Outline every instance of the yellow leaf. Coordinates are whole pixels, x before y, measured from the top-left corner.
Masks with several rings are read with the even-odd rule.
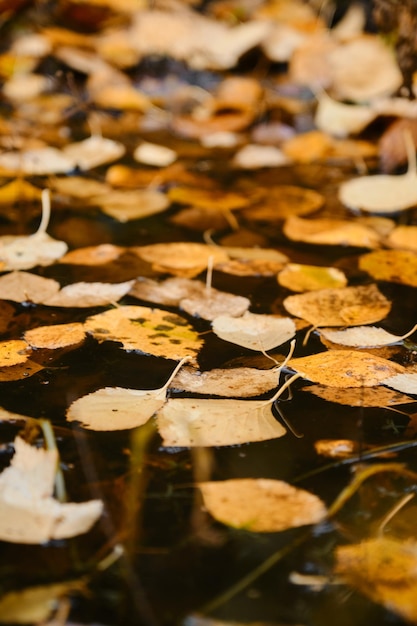
[[[211,258],[214,265],[228,260],[228,256],[226,252],[218,246],[208,245],[197,243],[176,242],[172,243],[153,244],[135,248],[136,253],[144,260],[151,264],[156,271],[165,272],[176,275],[190,278],[196,276],[206,269]]]
[[[293,291],[299,292],[310,291],[326,288],[333,288],[344,287],[347,283],[347,279],[344,273],[336,268],[332,267],[327,267],[289,263],[284,269],[280,271],[277,277],[279,284]]]
[[[122,306],[90,317],[85,322],[85,329],[98,341],[111,341],[120,342],[125,350],[137,350],[149,354],[177,360],[188,356],[197,354],[203,343],[198,334],[192,328],[185,319],[178,315],[162,310],[138,306]]]
[[[224,481],[207,482],[197,483],[202,493],[205,507],[215,519],[227,525],[237,528],[241,528],[254,532],[277,532],[306,525],[319,523],[326,517],[326,508],[323,502],[315,495],[302,489],[296,488],[283,481],[262,478],[256,479],[232,479]]]
[[[385,537],[365,540],[358,544],[339,546],[336,550],[336,558],[335,573],[342,576],[346,583],[367,597],[412,623],[417,623],[417,605],[415,600],[417,591],[417,544],[413,541],[401,542],[397,540]]]
[[[242,215],[249,220],[264,222],[275,222],[280,221],[292,215],[305,215],[313,212],[319,209],[324,203],[324,196],[313,189],[309,189],[292,185],[278,185],[268,189],[265,198],[262,198],[259,205],[255,204],[249,208],[243,210]]]
[[[299,373],[305,378],[314,382],[333,387],[370,387],[380,384],[388,377],[405,372],[405,368],[391,361],[365,353],[349,350],[331,350],[331,351],[314,354],[310,356],[291,359],[288,364],[289,367]]]
[[[345,388],[331,387],[315,384],[302,388],[303,392],[310,393],[327,401],[348,406],[359,407],[389,407],[412,402],[412,398],[402,393],[395,392],[382,386],[363,388]],[[383,384],[387,384],[384,379]],[[397,376],[403,376],[402,374]]]
[[[22,340],[10,340],[0,342],[0,368],[11,366],[24,363],[28,360],[30,353],[30,348],[27,342]]]
[[[327,218],[303,219],[295,215],[287,218],[283,227],[283,232],[288,239],[312,244],[325,245],[347,245],[359,247],[372,248],[378,247],[380,240],[379,234],[369,226],[363,223],[339,219]]]
[[[417,287],[417,253],[410,250],[378,250],[359,257],[359,268],[372,276],[375,280],[383,280]]]
[[[51,349],[55,349],[67,347],[76,347],[82,344],[86,334],[82,323],[73,323],[52,325],[34,328],[25,332],[24,335],[25,341],[33,348],[38,349],[42,348]]]
[[[18,178],[1,187],[0,188],[0,204],[13,204],[23,202],[41,201],[41,190],[22,178]]]
[[[387,316],[392,305],[379,290],[375,284],[362,286],[333,289],[323,289],[287,297],[283,303],[286,310],[293,315],[306,320],[315,326],[338,326],[367,324],[379,321]]]

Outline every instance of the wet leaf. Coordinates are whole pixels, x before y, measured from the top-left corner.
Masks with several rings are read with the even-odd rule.
[[[390,377],[384,379],[381,383],[385,385],[403,393],[417,395],[417,373],[415,372],[407,373],[406,371],[403,373],[395,374]]]
[[[327,401],[348,406],[359,407],[389,407],[408,403],[412,402],[412,398],[402,393],[398,393],[381,386],[358,388],[345,388],[331,387],[315,384],[301,388],[303,392],[310,393]]]
[[[213,332],[222,339],[243,347],[253,350],[261,351],[266,351],[281,345],[294,337],[296,330],[294,322],[289,318],[281,317],[277,317],[270,315],[263,315],[246,312],[242,317],[236,318],[226,315],[219,316],[213,320],[212,324]]]
[[[368,105],[355,105],[339,102],[330,97],[327,93],[321,92],[318,98],[318,104],[315,115],[315,125],[321,130],[337,137],[343,137],[361,132],[376,116],[376,112]]]
[[[66,324],[58,324],[50,326],[42,326],[34,328],[25,332],[24,337],[25,341],[34,349],[57,349],[67,347],[77,347],[82,344],[85,338],[86,334],[82,323],[75,322]]]
[[[3,595],[0,599],[0,623],[12,624],[25,624],[45,622],[51,616],[55,609],[56,605],[60,598],[81,587],[81,582],[71,581],[30,587],[21,590],[11,591]]]
[[[313,382],[332,387],[348,388],[353,387],[370,387],[380,384],[386,379],[396,374],[400,374],[405,371],[404,367],[386,359],[374,356],[367,353],[350,350],[330,350],[330,351],[314,354],[310,356],[291,359],[288,364],[290,368],[301,374],[301,376]]]
[[[417,584],[416,569],[417,547],[414,541],[401,542],[387,537],[380,537],[373,539],[366,540],[358,544],[339,546],[336,550],[336,558],[335,573],[342,576],[345,582],[364,595],[412,623],[417,622],[417,610],[415,599]]]
[[[417,287],[417,253],[406,250],[378,250],[359,257],[359,268],[372,276],[375,280],[383,280]]]
[[[55,539],[61,539],[86,533],[94,524],[102,513],[103,505],[99,499],[81,503],[60,503],[52,497],[57,460],[56,450],[46,450],[34,448],[18,437],[14,441],[15,452],[10,465],[0,475],[0,536],[3,541],[27,544],[40,544]]]
[[[125,249],[122,247],[109,244],[103,244],[96,246],[91,246],[75,249],[70,251],[60,258],[58,262],[65,264],[77,265],[98,266],[107,264],[118,259]]]
[[[106,311],[90,317],[85,322],[85,328],[98,342],[107,341],[120,342],[124,350],[136,350],[149,354],[177,360],[197,353],[202,345],[202,341],[197,333],[192,328],[183,317],[163,310],[137,306],[121,306],[116,309]]]
[[[75,143],[69,144],[63,148],[64,154],[75,163],[78,168],[82,170],[88,170],[96,167],[116,160],[123,156],[125,152],[125,148],[122,143],[96,135]]]
[[[387,238],[386,242],[389,247],[412,251],[417,253],[417,226],[409,225],[397,225],[389,234]]]
[[[177,153],[173,150],[165,146],[148,142],[142,142],[134,151],[133,156],[136,161],[146,164],[161,167],[165,167],[172,164],[177,158]]]
[[[249,397],[263,394],[277,387],[279,378],[279,373],[276,368],[262,370],[248,367],[243,367],[224,369],[218,368],[206,371],[200,371],[191,367],[183,367],[173,380],[171,384],[172,388],[184,391],[206,395],[213,395],[227,397]]]
[[[234,166],[246,169],[254,169],[270,167],[277,167],[289,165],[291,162],[288,156],[278,148],[272,146],[268,146],[256,144],[247,144],[236,153],[233,160]]]
[[[305,490],[296,488],[283,481],[262,478],[256,479],[233,479],[221,481],[197,483],[202,493],[205,507],[214,518],[224,524],[237,528],[242,528],[252,532],[278,532],[291,528],[320,523],[326,516],[326,509],[324,503],[315,495]]]
[[[333,245],[352,246],[370,248],[375,248],[379,246],[380,242],[380,237],[377,232],[365,224],[340,219],[326,218],[305,219],[295,216],[291,216],[286,219],[283,228],[283,232],[288,239],[317,245]]]
[[[217,188],[211,189],[202,189],[198,187],[183,186],[179,185],[169,189],[168,195],[171,201],[177,203],[191,205],[203,209],[214,209],[217,211],[232,211],[246,207],[250,201],[250,197],[244,194]]]
[[[370,324],[384,319],[390,311],[391,304],[379,290],[375,284],[362,286],[333,289],[323,289],[287,297],[283,303],[286,310],[291,314],[306,320],[315,326],[337,326]]]
[[[60,291],[43,300],[42,303],[48,306],[83,308],[97,306],[103,306],[115,303],[128,293],[134,281],[127,281],[123,283],[92,283],[82,282],[70,284],[60,289]]]
[[[165,447],[226,446],[252,442],[269,440],[283,436],[287,431],[273,416],[271,403],[267,401],[224,399],[207,399],[171,398],[157,413],[157,426]]]
[[[0,298],[17,302],[28,302],[41,303],[42,301],[51,297],[59,291],[60,286],[58,282],[52,279],[48,279],[28,272],[13,271],[0,277]]]
[[[417,327],[415,327],[408,333],[402,336],[398,336],[388,332],[381,328],[370,326],[358,326],[360,327],[350,328],[343,330],[332,330],[324,328],[320,328],[320,334],[324,336],[328,341],[341,345],[361,348],[385,346],[400,343],[407,337],[414,333]]]
[[[22,178],[16,178],[16,179],[0,187],[0,204],[13,204],[23,202],[32,202],[41,200],[41,190]]]
[[[27,361],[30,355],[30,348],[27,342],[23,340],[9,340],[0,342],[0,368],[11,366],[24,363]]]
[[[266,197],[259,206],[255,205],[242,211],[242,214],[246,219],[256,221],[274,222],[283,220],[291,215],[303,215],[311,213],[319,209],[324,204],[324,197],[319,193],[314,190],[291,185],[281,185],[270,188]]]
[[[75,169],[76,163],[70,156],[66,155],[61,151],[52,147],[45,147],[43,148],[33,149],[20,152],[6,152],[0,155],[0,168],[7,176],[30,175],[41,175],[68,173]]]
[[[177,242],[179,243],[174,243],[154,244],[146,246],[142,246],[135,249],[139,257],[151,264],[154,270],[190,278],[196,276],[207,268],[210,258],[214,265],[228,260],[228,255],[220,247],[196,243]]]
[[[330,288],[345,287],[347,283],[347,279],[344,273],[336,268],[332,267],[327,267],[289,263],[284,269],[279,272],[277,279],[280,285],[296,292],[312,291],[325,288]]]
[[[0,367],[0,381],[5,382],[9,382],[19,380],[23,380],[32,376],[45,368],[36,362],[28,359],[23,363],[10,366]]]
[[[165,211],[168,207],[170,203],[166,195],[159,191],[152,189],[146,189],[142,190],[112,190],[105,194],[101,194],[96,197],[89,197],[90,204],[99,206],[102,212],[112,217],[120,222],[127,222],[131,220],[141,219]]]

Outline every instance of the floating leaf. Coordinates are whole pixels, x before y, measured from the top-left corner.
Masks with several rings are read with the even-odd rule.
[[[379,384],[391,376],[405,372],[404,367],[393,362],[367,353],[348,350],[330,350],[330,351],[314,354],[310,356],[291,359],[288,364],[290,368],[301,374],[302,377],[314,382],[329,386],[346,388],[353,387],[371,387]]]
[[[409,225],[397,225],[389,234],[387,238],[386,243],[389,247],[402,249],[407,250],[411,250],[417,253],[417,226]]]
[[[236,318],[226,315],[219,316],[213,320],[212,324],[213,332],[219,337],[224,340],[252,350],[262,351],[266,351],[281,345],[294,337],[296,330],[295,324],[290,318],[284,317],[277,317],[270,315],[263,315],[246,312],[242,317]]]
[[[122,247],[109,244],[102,244],[97,246],[91,246],[75,249],[70,251],[59,259],[59,263],[75,265],[98,266],[107,264],[118,259],[125,249]]]
[[[157,412],[157,425],[165,447],[226,446],[258,441],[265,441],[283,436],[286,432],[285,428],[273,417],[271,401],[264,401],[225,399],[206,399],[172,398]]]
[[[320,523],[326,516],[326,508],[323,502],[315,495],[302,489],[296,488],[283,481],[261,478],[257,479],[246,478],[221,481],[197,483],[203,495],[204,506],[215,519],[229,526],[245,529],[252,532],[277,532],[306,525]]]
[[[385,385],[403,393],[417,395],[417,373],[415,372],[408,373],[404,372],[385,378],[381,383]]]
[[[381,386],[374,387],[354,388],[345,388],[331,387],[315,384],[301,388],[303,392],[310,393],[329,402],[356,407],[389,407],[412,402],[410,397],[402,393],[397,393]],[[399,374],[400,378],[405,375]],[[385,381],[381,381],[385,384]]]
[[[325,199],[323,195],[314,190],[292,185],[278,185],[269,189],[266,196],[259,205],[255,205],[242,211],[242,215],[249,220],[264,222],[273,222],[280,221],[292,215],[304,215],[317,211],[324,203]]]
[[[416,573],[417,557],[417,544],[410,540],[403,542],[386,537],[373,538],[357,544],[340,546],[336,548],[336,556],[335,573],[343,577],[345,582],[373,601],[383,605],[388,610],[392,611],[411,623],[415,623],[417,619],[417,606],[415,600],[417,589],[417,577]]]
[[[22,178],[16,178],[16,179],[0,187],[0,204],[13,204],[23,202],[32,202],[41,200],[41,190]]]
[[[82,323],[73,323],[52,325],[34,328],[25,332],[24,337],[25,341],[33,348],[38,349],[42,348],[51,349],[55,349],[67,347],[76,347],[82,344],[86,334]]]
[[[304,219],[296,216],[290,216],[285,222],[283,228],[283,232],[288,239],[317,245],[335,245],[352,246],[370,248],[377,248],[380,242],[380,237],[378,233],[364,223],[354,222],[346,220],[329,218]]]
[[[337,137],[343,137],[361,132],[377,115],[375,111],[368,105],[355,105],[339,102],[330,97],[326,92],[321,92],[318,97],[318,104],[315,115],[315,126],[321,130]]]
[[[52,279],[48,279],[28,272],[13,271],[0,277],[0,298],[17,302],[26,302],[41,303],[44,299],[48,299],[58,292],[60,288],[60,284],[56,281]]]
[[[120,342],[125,350],[138,350],[145,353],[176,360],[198,353],[202,345],[202,340],[183,317],[163,310],[137,306],[122,306],[87,318],[84,328],[98,341],[111,341]]]
[[[166,402],[166,391],[172,379],[182,365],[181,361],[167,382],[163,387],[152,390],[146,390],[115,387],[106,387],[79,398],[72,403],[68,409],[66,415],[68,421],[80,422],[83,427],[96,431],[112,431],[130,429],[144,425]]]
[[[44,369],[44,367],[36,362],[28,359],[24,363],[8,366],[0,367],[0,381],[4,382],[8,382],[27,379],[40,371]]]
[[[142,246],[135,249],[136,253],[144,260],[152,264],[153,269],[157,271],[169,273],[190,278],[196,276],[207,268],[210,258],[214,265],[228,260],[228,255],[220,247],[196,243],[177,242],[179,243],[172,243],[154,244],[146,246]]]
[[[45,450],[32,447],[17,436],[14,443],[15,452],[10,465],[0,475],[0,536],[3,541],[26,544],[40,544],[53,539],[62,539],[86,533],[101,515],[104,506],[99,499],[81,503],[60,503],[52,497],[57,460],[56,450]]]
[[[89,203],[98,205],[102,212],[112,217],[120,222],[126,222],[131,220],[140,219],[165,211],[168,207],[170,203],[166,195],[158,190],[152,189],[144,189],[140,190],[113,190],[105,194],[89,198]]]
[[[133,280],[122,283],[94,283],[80,282],[67,285],[51,296],[41,302],[47,306],[66,307],[78,307],[82,308],[86,307],[103,306],[116,302],[128,293],[133,284]]]
[[[19,175],[25,175],[32,176],[64,173],[68,173],[75,169],[76,164],[73,159],[66,155],[61,151],[52,147],[46,147],[19,152],[6,152],[0,155],[0,169],[5,170],[3,174],[12,176]]]
[[[312,291],[325,288],[333,288],[344,287],[347,283],[347,279],[344,273],[336,268],[332,267],[327,267],[289,263],[284,269],[279,272],[277,279],[280,285],[296,292]]]
[[[172,164],[177,159],[177,155],[175,151],[165,146],[148,142],[142,142],[134,151],[133,156],[136,161],[146,164],[155,166],[164,167]]]
[[[80,170],[88,170],[93,168],[116,160],[123,156],[125,152],[125,146],[121,143],[98,135],[94,135],[79,142],[68,144],[63,150],[64,154],[72,160]]]
[[[233,164],[234,166],[246,169],[256,169],[260,168],[285,166],[291,163],[289,157],[277,147],[254,144],[247,144],[236,153],[233,160]]]
[[[71,592],[82,587],[82,582],[70,581],[52,584],[35,586],[16,591],[11,591],[3,595],[0,599],[0,623],[12,624],[26,624],[47,622],[51,616],[55,609],[59,599]]]
[[[363,348],[368,347],[377,347],[390,345],[400,343],[406,338],[415,332],[417,324],[411,331],[402,336],[398,336],[388,332],[381,328],[370,326],[361,326],[353,328],[349,328],[344,330],[332,330],[324,328],[320,328],[320,334],[324,336],[330,342],[346,346]]]
[[[387,316],[392,305],[379,290],[375,284],[362,286],[333,289],[323,289],[287,297],[283,303],[286,310],[293,315],[306,320],[315,326],[338,326],[367,324],[379,321]]]
[[[277,387],[279,377],[279,373],[276,368],[262,370],[248,367],[241,367],[225,369],[215,369],[207,371],[200,371],[191,367],[183,367],[173,380],[171,384],[172,388],[199,394],[210,395],[214,395],[226,397],[249,397],[263,394]]]
[[[30,353],[30,348],[27,342],[23,340],[0,341],[0,368],[21,364],[28,360]]]
[[[225,212],[241,209],[247,206],[251,198],[247,195],[243,193],[239,193],[219,188],[209,189],[203,189],[199,187],[184,186],[178,185],[171,188],[168,193],[170,200],[177,203],[189,205],[202,209],[213,209]]]
[[[359,257],[359,268],[369,274],[377,280],[383,280],[417,287],[417,253],[407,250],[378,250]]]

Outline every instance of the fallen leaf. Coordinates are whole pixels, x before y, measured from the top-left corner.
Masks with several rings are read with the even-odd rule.
[[[338,137],[345,137],[354,134],[359,133],[375,119],[377,115],[375,111],[368,105],[346,104],[335,100],[323,91],[318,95],[318,103],[315,114],[315,124],[318,129],[331,135]]]
[[[275,418],[272,412],[272,407],[270,401],[223,399],[170,398],[162,408],[156,414],[158,430],[162,438],[164,447],[227,446],[273,439],[284,435],[287,431]]]
[[[0,342],[0,368],[11,366],[24,363],[27,361],[30,355],[30,347],[26,341],[22,340],[9,340]]]
[[[269,188],[265,198],[259,206],[255,205],[242,211],[242,214],[245,219],[256,221],[275,222],[280,221],[292,215],[305,215],[316,211],[323,205],[325,200],[323,195],[311,189],[304,188],[293,185],[280,185]]]
[[[68,173],[75,169],[76,164],[72,158],[58,149],[51,147],[43,147],[45,148],[34,149],[18,152],[17,151],[5,152],[0,155],[0,168],[5,175],[10,176],[26,175],[30,176],[66,173]]]
[[[263,315],[247,312],[241,317],[235,318],[228,315],[222,315],[214,319],[212,323],[213,332],[220,338],[224,340],[249,349],[264,352],[281,345],[294,337],[296,330],[294,322],[289,317],[278,317],[271,315]]]
[[[379,321],[387,316],[392,305],[379,290],[375,284],[331,289],[325,289],[289,296],[283,300],[284,308],[291,314],[306,320],[316,327],[325,326],[338,326],[370,324]]]
[[[180,308],[190,315],[211,321],[217,319],[224,314],[230,317],[237,318],[243,315],[248,309],[251,303],[248,298],[217,290],[213,288],[204,288],[200,293],[183,298],[180,302]]]
[[[406,250],[379,250],[361,256],[359,260],[359,268],[367,273],[377,280],[393,282],[417,287],[417,253]]]
[[[402,393],[396,393],[382,386],[358,388],[345,388],[331,387],[315,384],[301,388],[303,392],[310,393],[329,402],[356,407],[389,407],[412,402],[410,397]]]
[[[119,300],[130,291],[134,281],[133,280],[120,283],[80,282],[67,285],[55,293],[43,300],[41,303],[47,306],[62,307],[72,307],[81,308],[99,306],[103,306],[117,302]]]
[[[131,220],[140,219],[165,211],[168,207],[170,203],[168,197],[163,193],[154,189],[144,189],[142,190],[113,190],[105,194],[89,198],[89,203],[97,206],[106,214],[121,222],[126,222]]]
[[[70,405],[66,414],[67,421],[78,422],[85,428],[96,431],[112,431],[136,428],[143,425],[165,404],[167,389],[172,379],[182,365],[181,361],[165,385],[161,388],[148,390],[113,387],[106,387],[79,398]]]
[[[137,306],[121,306],[115,309],[106,311],[90,317],[85,321],[84,327],[98,342],[111,341],[120,342],[124,350],[137,350],[144,353],[176,360],[198,353],[202,345],[202,340],[183,317],[163,310]]]
[[[417,253],[417,226],[411,225],[398,225],[389,233],[385,243],[392,248],[396,248],[406,250],[410,250]]]
[[[75,323],[59,324],[48,326],[42,326],[34,328],[25,332],[24,337],[25,342],[35,349],[55,349],[67,347],[76,347],[82,344],[85,338],[86,334],[82,323],[73,322]]]
[[[41,200],[41,189],[33,185],[24,179],[20,178],[16,178],[0,188],[0,204],[14,204],[24,202],[32,202]]]
[[[177,153],[173,150],[165,146],[148,142],[143,142],[136,147],[133,153],[133,156],[136,161],[149,165],[161,167],[165,167],[171,165],[177,158]]]
[[[100,181],[82,176],[67,176],[65,177],[54,177],[50,179],[50,185],[51,189],[59,194],[82,200],[88,200],[92,197],[96,197],[101,195],[105,195],[111,191],[111,187],[107,184]]]
[[[63,264],[93,266],[98,266],[107,264],[118,259],[125,250],[125,248],[109,244],[103,244],[95,246],[91,246],[75,249],[68,252],[59,259],[59,263]]]
[[[39,276],[28,272],[14,271],[0,276],[0,298],[20,303],[26,302],[41,303],[56,294],[60,290],[60,285],[57,281]]]
[[[348,388],[353,387],[370,387],[380,384],[389,377],[404,372],[405,368],[391,361],[362,352],[350,350],[330,350],[309,356],[291,359],[287,366],[299,373],[308,380],[332,387]]]
[[[333,245],[352,246],[370,248],[375,248],[379,246],[380,242],[380,237],[378,233],[367,225],[342,219],[326,218],[304,219],[294,215],[287,218],[283,226],[283,232],[288,239],[317,245]]]
[[[125,152],[125,148],[122,143],[96,135],[92,136],[79,142],[68,144],[63,148],[63,153],[82,170],[88,170],[107,163],[117,160],[123,156]]]
[[[282,149],[287,156],[296,163],[309,163],[326,158],[332,149],[333,144],[332,139],[328,134],[318,130],[314,130],[299,134],[289,139],[282,145]]]
[[[29,359],[24,362],[16,365],[0,367],[0,381],[5,382],[9,382],[19,380],[24,380],[34,375],[40,371],[44,369],[44,367],[36,362]]]
[[[200,371],[191,367],[183,367],[173,380],[170,386],[173,389],[206,395],[215,395],[225,397],[249,397],[263,394],[277,387],[279,379],[279,373],[276,368],[262,370],[248,367],[240,367],[225,369],[214,369],[207,371]]]
[[[296,292],[313,291],[319,289],[345,287],[347,283],[347,279],[344,273],[336,268],[332,267],[327,267],[289,263],[285,268],[278,273],[277,280],[280,285]]]
[[[283,481],[263,478],[254,479],[248,478],[219,481],[197,483],[203,497],[204,506],[217,521],[232,527],[245,529],[252,532],[278,532],[292,528],[313,524],[318,524],[326,518],[326,508],[323,502],[315,495],[305,490],[297,488]]]
[[[0,623],[12,624],[25,624],[46,622],[53,613],[59,599],[69,593],[82,587],[81,581],[69,581],[67,582],[55,583],[47,585],[39,585],[15,591],[10,591],[4,594],[0,599]]]
[[[197,243],[176,242],[172,243],[153,244],[135,248],[135,252],[144,260],[152,264],[153,269],[156,271],[164,272],[190,278],[196,276],[206,269],[211,258],[214,266],[229,259],[227,253],[217,246],[213,246]]]
[[[409,332],[402,336],[398,336],[388,332],[381,328],[370,326],[360,326],[341,330],[333,330],[324,328],[320,328],[320,334],[324,336],[330,342],[341,345],[361,348],[365,348],[385,346],[400,343],[406,338],[415,332],[417,325]]]
[[[203,189],[198,187],[184,186],[178,185],[171,188],[168,192],[168,196],[172,202],[189,205],[203,209],[214,209],[217,211],[231,211],[243,208],[247,206],[251,199],[247,194],[230,191],[221,188],[207,189]]]
[[[417,609],[415,601],[417,586],[416,566],[417,558],[417,547],[414,541],[409,540],[403,542],[386,537],[365,540],[358,544],[340,546],[336,548],[335,574],[342,577],[345,582],[373,601],[382,605],[411,623],[415,623],[417,619]]]
[[[277,147],[257,144],[248,144],[243,147],[235,154],[232,162],[235,167],[239,167],[245,169],[254,169],[270,167],[277,167],[289,165],[291,162],[288,156]]]
[[[55,539],[62,539],[86,533],[95,523],[102,513],[103,505],[99,499],[81,503],[60,503],[52,497],[57,460],[57,450],[47,450],[34,448],[18,437],[14,441],[15,452],[10,465],[0,475],[0,536],[3,541],[26,544],[39,544]]]
[[[413,372],[409,373],[405,372],[403,373],[395,374],[389,377],[385,378],[381,383],[400,392],[407,394],[417,395],[417,373]]]

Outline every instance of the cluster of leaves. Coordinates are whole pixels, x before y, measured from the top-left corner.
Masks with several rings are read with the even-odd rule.
[[[204,13],[181,2],[90,2],[58,3],[54,22],[15,31],[0,59],[6,115],[0,122],[0,206],[4,233],[0,238],[0,295],[1,303],[0,382],[4,387],[54,381],[50,364],[69,352],[76,359],[87,344],[115,343],[123,354],[173,361],[171,377],[159,388],[151,388],[145,371],[138,371],[135,386],[96,385],[86,393],[69,394],[64,411],[51,417],[55,427],[65,420],[92,431],[140,430],[155,423],[164,449],[221,447],[292,436],[277,418],[277,401],[296,378],[298,390],[339,405],[377,407],[412,404],[417,394],[417,370],[411,356],[417,319],[412,305],[406,328],[396,323],[402,304],[390,295],[397,286],[415,303],[417,282],[415,103],[394,95],[401,85],[401,74],[391,50],[380,38],[363,32],[364,18],[357,6],[332,30],[307,3],[290,1],[212,2]],[[87,532],[103,511],[101,500],[71,506],[51,498],[56,453],[38,451],[17,437],[12,465],[0,475],[1,540],[34,544]],[[208,513],[222,524],[260,534],[317,524],[335,515],[368,476],[359,472],[352,484],[330,508],[317,495],[280,480],[245,478],[213,481],[207,474],[196,481]],[[415,623],[417,612],[409,599],[414,593],[415,543],[373,538],[336,549],[334,572],[360,591]],[[146,60],[157,56],[181,63],[182,72],[152,81],[145,74]],[[238,72],[241,57],[253,50],[278,71],[263,79],[254,71]],[[317,453],[356,459],[355,441],[316,441]],[[35,406],[26,416],[2,408],[1,419],[21,423],[40,416]],[[203,355],[215,341],[220,353],[214,366],[204,367]],[[5,595],[0,615],[13,615],[20,598]],[[79,3],[76,19],[85,18],[77,31],[61,25]],[[398,564],[399,571],[381,573],[379,563],[387,555]],[[414,474],[389,463],[384,470],[405,476],[414,490]],[[47,616],[50,607],[35,594],[33,614]],[[405,587],[404,595],[394,597],[388,586],[393,577]],[[242,356],[244,367],[222,356],[229,348]],[[190,67],[209,89],[185,78]],[[258,302],[255,294],[268,285],[267,305]],[[50,590],[60,597],[71,586]],[[41,215],[38,229],[32,228],[35,216]],[[38,324],[39,311],[50,323]],[[406,173],[392,172],[408,163]],[[65,510],[77,511],[68,522]],[[283,371],[292,377],[280,384]],[[34,525],[25,525],[31,511]]]

